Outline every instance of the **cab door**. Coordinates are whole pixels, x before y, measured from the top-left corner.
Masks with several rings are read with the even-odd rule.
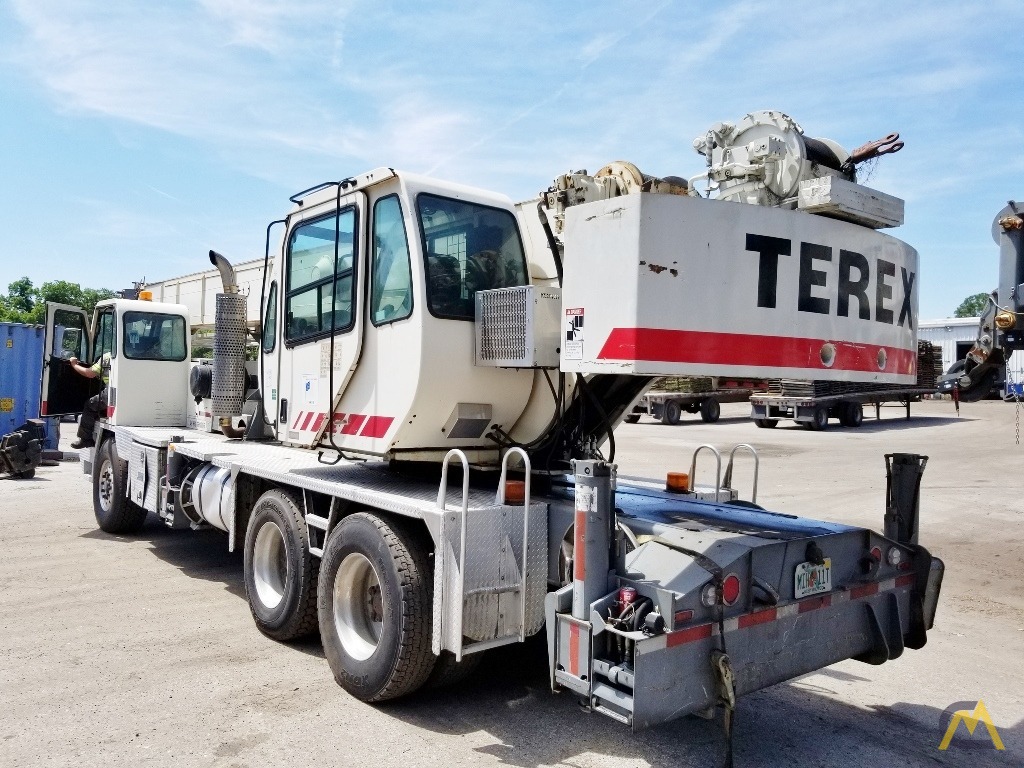
[[[69,359],[76,356],[82,365],[90,364],[92,347],[87,314],[79,307],[47,301],[40,406],[40,416],[58,416],[79,414],[83,412],[85,402],[102,388],[100,380],[83,377],[70,366]]]
[[[341,198],[338,205],[319,207],[290,220],[283,256],[282,275],[280,379],[284,403],[278,405],[281,438],[292,444],[312,447],[331,425],[328,415],[346,387],[358,363],[362,347],[364,326],[361,302],[365,294],[365,246],[361,236],[365,213],[365,196],[358,192]]]

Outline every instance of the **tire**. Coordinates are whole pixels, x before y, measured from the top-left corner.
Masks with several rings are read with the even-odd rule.
[[[435,657],[431,650],[432,613],[431,576],[427,547],[403,525],[392,523],[372,513],[357,513],[345,518],[329,536],[320,568],[318,610],[320,630],[325,654],[338,684],[358,699],[369,702],[393,699],[413,692],[425,683],[435,666]]]
[[[771,429],[775,428],[778,424],[778,420],[774,419],[764,418],[755,418],[754,421],[755,425],[759,428],[766,429]]]
[[[840,420],[841,426],[855,428],[860,427],[863,421],[863,409],[862,404],[853,402],[843,404]]]
[[[719,420],[721,410],[718,401],[713,398],[709,398],[702,401],[700,405],[700,412],[702,420],[707,423],[713,423]]]
[[[263,494],[255,504],[247,527],[244,546],[244,580],[246,595],[254,621],[262,634],[279,641],[289,641],[315,633],[317,629],[317,590],[319,562],[309,551],[306,525],[302,514],[294,499],[283,490],[275,489]]]
[[[822,431],[827,428],[829,416],[827,407],[819,406],[814,409],[811,421],[803,423],[806,428],[813,431]]]
[[[661,419],[662,423],[669,425],[678,425],[681,415],[681,408],[678,402],[673,400],[669,400],[664,403],[663,407],[663,411]]]
[[[102,442],[97,451],[93,475],[93,493],[94,513],[100,529],[107,533],[125,534],[138,532],[144,525],[147,515],[146,510],[129,501],[127,494],[128,463],[118,456],[114,439],[108,438]]]
[[[37,470],[33,467],[14,474],[15,477],[22,479],[33,479]]]
[[[624,421],[627,423],[632,424],[639,422],[640,418],[640,414],[634,414],[629,414],[624,417]]]
[[[462,662],[456,662],[454,654],[449,651],[442,651],[442,655],[437,657],[432,670],[423,688],[434,690],[455,686],[468,678],[479,667],[484,655],[483,651],[463,656]]]

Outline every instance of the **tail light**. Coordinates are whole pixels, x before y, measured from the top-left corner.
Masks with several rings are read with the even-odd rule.
[[[736,603],[740,595],[740,581],[737,575],[733,573],[724,578],[722,588],[722,598],[724,603],[731,606]]]

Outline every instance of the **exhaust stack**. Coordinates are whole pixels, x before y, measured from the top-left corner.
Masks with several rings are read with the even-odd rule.
[[[213,365],[211,390],[214,424],[218,424],[221,417],[233,417],[241,414],[247,381],[245,366],[245,345],[247,297],[239,293],[234,269],[225,257],[211,250],[209,254],[210,260],[220,272],[223,284],[223,293],[217,293],[214,324]]]

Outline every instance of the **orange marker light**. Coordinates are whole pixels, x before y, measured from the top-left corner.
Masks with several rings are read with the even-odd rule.
[[[521,480],[506,480],[505,487],[505,503],[508,505],[519,505],[524,503],[525,499],[525,482]]]
[[[666,491],[679,493],[689,491],[689,477],[688,473],[680,472],[668,472],[666,480]]]

